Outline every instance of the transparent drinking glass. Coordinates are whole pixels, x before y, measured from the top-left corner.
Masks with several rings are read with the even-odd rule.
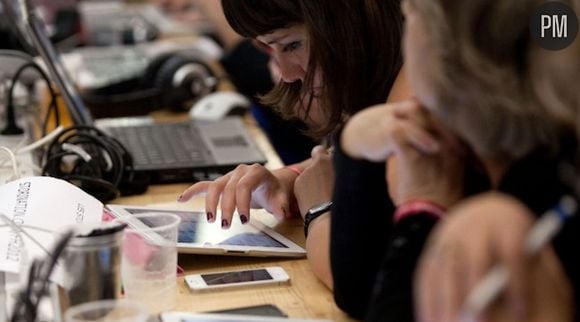
[[[144,305],[152,314],[170,310],[174,307],[177,289],[176,279],[177,275],[177,251],[178,229],[181,218],[173,213],[151,213],[144,213],[116,219],[128,225],[124,232],[123,239],[121,267],[121,274],[125,296],[128,299],[137,301]]]

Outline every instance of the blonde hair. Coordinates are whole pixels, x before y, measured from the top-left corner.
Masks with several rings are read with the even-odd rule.
[[[413,7],[421,16],[431,45],[432,67],[426,74],[435,94],[437,107],[435,112],[440,119],[465,139],[480,156],[498,158],[518,159],[540,145],[557,146],[556,142],[561,130],[567,126],[561,121],[577,113],[568,102],[561,102],[556,109],[552,99],[544,99],[544,93],[548,87],[553,96],[558,96],[556,76],[543,68],[537,69],[536,65],[545,63],[538,59],[545,54],[531,38],[528,26],[531,13],[543,1],[537,0],[520,1],[506,0],[410,0]],[[537,78],[549,75],[541,82]]]

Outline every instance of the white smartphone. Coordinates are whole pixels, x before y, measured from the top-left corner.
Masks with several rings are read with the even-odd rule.
[[[265,268],[242,270],[206,273],[186,275],[185,281],[190,290],[195,291],[223,290],[224,289],[248,286],[268,284],[279,284],[289,282],[289,277],[282,267],[267,267]]]

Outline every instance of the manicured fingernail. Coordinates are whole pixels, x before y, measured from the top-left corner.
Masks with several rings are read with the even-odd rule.
[[[208,222],[213,222],[214,220],[214,216],[212,212],[208,212],[206,213],[207,219]]]
[[[224,229],[229,227],[229,223],[227,219],[222,219],[221,226]]]
[[[248,219],[246,215],[241,214],[240,217],[240,221],[241,219],[242,224],[246,224],[248,221]]]
[[[183,198],[183,195],[180,195],[177,199],[178,202],[181,202]]]

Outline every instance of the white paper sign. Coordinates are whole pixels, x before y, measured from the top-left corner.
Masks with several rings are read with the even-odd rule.
[[[0,212],[12,220],[17,225],[34,237],[45,249],[50,251],[55,240],[54,232],[61,232],[65,228],[79,223],[100,222],[103,214],[103,204],[99,201],[77,187],[63,180],[50,177],[39,176],[20,179],[0,186]],[[25,248],[25,252],[22,252],[21,241],[15,232],[0,220],[0,271],[18,273],[23,261],[27,262],[37,257],[46,257],[46,252],[27,237],[23,236]]]

